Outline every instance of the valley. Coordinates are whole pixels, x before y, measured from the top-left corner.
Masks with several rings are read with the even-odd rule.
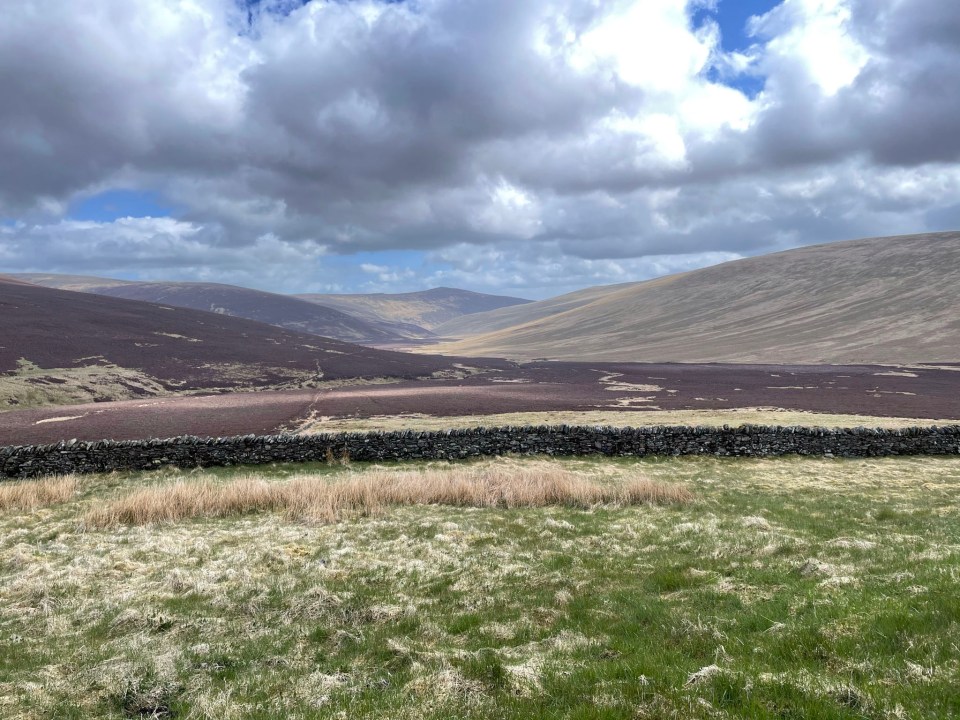
[[[22,0],[4,3],[0,32],[0,720],[943,720],[960,717],[960,1],[927,0]]]
[[[776,421],[790,412],[849,417],[869,425],[871,418],[960,419],[960,259],[959,234],[870,239],[803,248],[632,284],[601,286],[538,302],[439,288],[418,294],[289,297],[225,285],[123,281],[83,276],[26,274],[0,281],[0,326],[7,341],[0,348],[0,443],[54,442],[59,439],[125,439],[192,434],[208,436],[322,429],[326,427],[417,427],[418,420],[466,418],[564,417],[566,423],[598,416],[614,424],[661,422],[658,417],[710,418],[740,411]],[[436,344],[436,335],[465,334],[461,341]]]
[[[922,424],[960,421],[960,367],[916,368],[853,366],[673,365],[546,363],[514,364],[491,360],[487,367],[481,363],[452,370],[463,377],[411,379],[350,380],[314,383],[311,388],[166,397],[48,407],[0,413],[0,445],[56,442],[65,439],[131,439],[184,435],[215,436],[343,429],[417,429],[429,424],[442,429],[448,417],[451,427],[537,418],[569,424],[589,423],[599,415],[605,425],[662,424],[681,418],[683,424],[697,424],[728,415],[735,420],[740,412],[773,424],[794,424],[796,412],[808,425],[873,426],[892,418],[915,419]]]
[[[411,295],[299,298],[213,284],[136,282],[52,275],[0,278],[0,459],[28,479],[0,478],[0,714],[26,719],[65,715],[174,718],[325,717],[344,712],[363,717],[819,717],[843,720],[866,717],[946,717],[957,708],[953,589],[958,471],[950,427],[911,457],[861,457],[915,452],[896,442],[924,427],[960,424],[960,335],[953,235],[914,237],[915,265],[886,276],[885,262],[905,263],[892,239],[807,248],[634,284],[592,288],[536,303],[439,289]],[[744,443],[714,452],[751,457],[670,456],[703,451],[701,430],[661,454],[611,458],[602,444],[617,432],[574,430],[576,457],[553,457],[565,426],[660,427],[667,425],[736,428]],[[834,437],[828,448],[781,458],[747,426],[811,427],[808,438]],[[425,461],[438,439],[467,428],[502,428],[451,444],[456,461]],[[358,462],[376,444],[368,433],[400,431],[398,460]],[[287,455],[243,454],[258,442],[277,449],[278,435],[301,435]],[[306,455],[302,445],[355,432],[354,444]],[[505,437],[491,457],[467,459],[479,437]],[[874,440],[884,432],[890,430],[886,444],[849,452],[843,438]],[[534,457],[517,427],[545,426]],[[157,440],[187,436],[179,450]],[[134,452],[133,465],[110,456]]]

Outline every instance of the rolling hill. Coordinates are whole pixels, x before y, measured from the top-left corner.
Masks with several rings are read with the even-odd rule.
[[[600,361],[681,362],[840,363],[924,363],[960,361],[960,231],[867,239],[813,246],[740,260],[681,274],[614,288],[598,288],[520,307],[494,311],[441,326],[440,332],[458,335],[478,333],[459,341],[424,347],[422,351],[495,356],[517,359],[543,358]]]
[[[383,351],[220,314],[92,294],[46,288],[0,277],[0,409],[38,405],[212,391],[314,387],[327,381],[351,378],[416,378],[452,367],[449,359]]]
[[[291,330],[363,344],[394,344],[411,338],[422,339],[433,335],[422,327],[385,321],[373,316],[361,317],[331,307],[290,296],[217,283],[183,282],[150,282],[128,281],[82,276],[47,274],[21,274],[14,277],[47,287],[171,305],[177,307],[208,311],[262,322]]]
[[[7,280],[14,279],[36,285],[58,289],[85,292],[94,292],[98,290],[126,285],[135,285],[137,281],[131,281],[94,276],[50,273],[15,273],[2,276]]]
[[[559,314],[588,304],[606,295],[636,284],[637,283],[625,283],[615,285],[590,287],[570,293],[540,301],[508,306],[489,311],[457,316],[433,328],[437,336],[448,338],[460,338],[483,333],[487,333]]]
[[[440,287],[424,291],[398,294],[304,294],[297,297],[340,310],[371,321],[404,323],[433,331],[442,324],[451,320],[476,313],[529,304],[529,300],[513,297],[485,294],[454,288]]]

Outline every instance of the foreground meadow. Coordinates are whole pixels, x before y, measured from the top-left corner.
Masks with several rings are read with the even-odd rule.
[[[915,458],[874,460],[677,458],[634,460],[495,460],[459,465],[324,465],[92,476],[0,485],[0,717],[341,718],[940,718],[960,715],[960,459]],[[503,479],[521,478],[537,491],[508,494]]]

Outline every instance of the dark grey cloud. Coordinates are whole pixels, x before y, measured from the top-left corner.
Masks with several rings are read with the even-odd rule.
[[[634,0],[424,0],[395,4],[364,0],[285,5],[284,12],[261,12],[250,28],[234,0],[74,0],[25,0],[5,9],[0,38],[0,217],[21,221],[0,232],[0,263],[13,270],[75,266],[105,272],[128,265],[174,274],[283,277],[283,263],[386,250],[432,251],[422,274],[439,279],[476,277],[476,284],[497,284],[477,263],[487,257],[517,287],[508,259],[529,270],[534,260],[585,279],[606,272],[614,282],[626,266],[639,273],[801,244],[863,235],[938,229],[952,217],[960,182],[960,4],[929,0],[788,0],[751,24],[756,44],[740,56],[722,53],[714,24],[693,27],[685,5]],[[73,225],[62,213],[71,201],[115,186],[157,190],[179,210],[176,223]],[[737,72],[764,78],[764,91],[752,99],[736,89]],[[546,287],[543,273],[530,272],[530,287]],[[316,283],[331,280],[317,267]]]
[[[956,118],[960,116],[960,96],[953,90],[960,85],[960,4],[928,0],[852,0],[848,5],[851,17],[844,25],[845,34],[864,51],[863,65],[852,82],[833,95],[824,95],[811,80],[802,56],[768,57],[770,106],[762,113],[748,139],[752,150],[749,156],[755,168],[821,164],[864,154],[878,164],[912,167],[932,163],[956,163],[960,157],[960,134]]]

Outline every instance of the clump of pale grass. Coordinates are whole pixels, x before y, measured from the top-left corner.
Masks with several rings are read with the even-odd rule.
[[[633,477],[617,483],[601,483],[548,463],[527,465],[492,465],[393,471],[378,469],[352,472],[335,479],[312,476],[299,476],[283,482],[271,482],[252,476],[225,483],[206,481],[184,481],[141,489],[89,512],[84,520],[89,526],[100,527],[172,522],[190,517],[226,517],[257,511],[284,510],[290,517],[333,522],[347,515],[364,516],[381,514],[387,507],[405,505],[445,505],[461,507],[506,508],[559,506],[584,509],[600,505],[619,506],[684,502],[692,498],[688,490],[642,477]]]
[[[0,510],[28,510],[33,508],[47,506],[66,501],[75,495],[77,487],[77,478],[72,475],[48,477],[36,480],[5,482],[0,483]]]
[[[109,503],[95,507],[85,515],[85,524],[95,527],[104,527],[118,524],[137,525],[172,522],[191,517],[222,517],[242,514],[255,511],[281,508],[282,485],[269,483],[254,477],[245,477],[223,484],[208,480],[194,481],[182,481],[142,488]]]

